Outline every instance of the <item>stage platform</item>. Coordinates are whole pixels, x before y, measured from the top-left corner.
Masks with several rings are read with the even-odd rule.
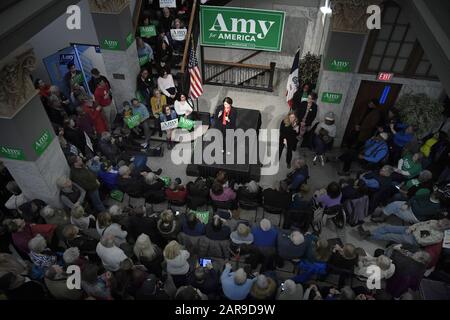
[[[219,170],[223,170],[227,172],[228,176],[238,182],[244,183],[252,180],[259,181],[260,177],[260,164],[256,163],[251,158],[258,160],[258,144],[245,141],[235,141],[234,147],[234,151],[230,156],[226,153],[222,153],[216,156],[215,154],[212,156],[222,159],[222,163],[206,164],[203,158],[201,163],[195,163],[193,154],[192,160],[192,164],[188,165],[187,170],[187,176],[193,176],[214,177]],[[236,123],[236,127],[244,130],[254,129],[258,132],[261,126],[261,113],[257,110],[236,108],[237,114]],[[204,136],[193,141],[194,154],[203,154],[203,150],[212,142],[203,140]],[[244,142],[245,144],[245,162],[237,164],[237,159],[233,159],[233,155],[237,155]],[[209,134],[206,131],[206,137]]]

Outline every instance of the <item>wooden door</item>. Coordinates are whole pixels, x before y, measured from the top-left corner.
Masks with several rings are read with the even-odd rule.
[[[347,125],[343,141],[343,145],[349,139],[356,124],[356,122],[360,115],[367,112],[368,104],[370,100],[376,98],[380,102],[380,106],[383,112],[387,113],[389,108],[393,107],[397,99],[402,86],[401,84],[382,82],[369,81],[363,80],[360,85],[358,93],[354,103],[353,109]]]

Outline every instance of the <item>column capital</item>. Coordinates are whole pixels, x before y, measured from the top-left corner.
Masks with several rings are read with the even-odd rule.
[[[0,117],[5,118],[12,118],[23,105],[36,95],[37,92],[31,79],[31,72],[36,68],[36,59],[33,48],[26,46],[18,49],[8,56],[3,59],[0,63]]]
[[[366,12],[368,6],[373,5],[380,5],[382,1],[380,0],[335,0],[330,4],[333,10],[332,17],[332,31],[358,33],[363,34],[367,34],[369,30],[367,29],[366,22],[369,16]]]
[[[130,4],[130,0],[89,0],[89,4],[90,6],[91,12],[95,13],[114,14],[120,13],[120,12]]]

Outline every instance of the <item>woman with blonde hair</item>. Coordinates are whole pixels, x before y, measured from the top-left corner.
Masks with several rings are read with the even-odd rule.
[[[177,288],[186,284],[187,279],[187,275],[189,271],[190,267],[188,260],[191,254],[186,250],[177,242],[177,241],[173,240],[168,243],[163,252],[164,257],[166,264],[166,269],[167,273],[171,275]]]
[[[160,218],[157,223],[157,228],[162,237],[167,241],[176,240],[177,236],[181,229],[181,224],[178,218],[172,211],[173,210],[168,209],[168,210],[163,211],[160,216]]]
[[[292,152],[297,150],[296,149],[298,141],[297,138],[299,134],[299,121],[294,111],[290,111],[286,117],[283,120],[280,125],[280,129],[279,152],[279,157],[281,160],[282,153],[285,145],[287,149],[286,159],[288,170],[291,166],[292,156]]]
[[[134,246],[133,251],[136,257],[140,263],[144,265],[150,274],[154,274],[160,278],[162,274],[162,267],[161,265],[164,259],[162,253],[162,251],[157,245],[153,244],[149,236],[145,234],[141,234],[137,239]]]

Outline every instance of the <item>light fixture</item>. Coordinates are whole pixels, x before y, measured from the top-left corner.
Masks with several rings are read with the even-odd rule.
[[[320,6],[320,11],[325,15],[333,13],[332,12],[332,10],[330,6],[330,0],[326,0],[325,5],[321,7]]]

